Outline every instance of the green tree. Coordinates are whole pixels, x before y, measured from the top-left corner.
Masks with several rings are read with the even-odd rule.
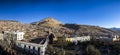
[[[54,49],[52,45],[48,45],[48,47],[47,51],[49,55],[53,55],[54,53],[53,54],[54,50]]]
[[[65,50],[60,50],[56,52],[55,55],[66,55]]]
[[[58,47],[62,47],[60,48],[62,49],[68,45],[68,43],[65,39],[64,37],[60,37],[62,38],[58,38],[58,40],[56,44]]]
[[[92,45],[88,45],[86,49],[87,55],[101,55],[99,50],[97,49]]]
[[[60,37],[62,38],[58,38],[58,39],[55,45],[56,45],[56,46],[61,48],[61,52],[60,50],[57,55],[65,55],[65,50],[64,49],[68,44],[68,43],[65,39],[64,37]]]

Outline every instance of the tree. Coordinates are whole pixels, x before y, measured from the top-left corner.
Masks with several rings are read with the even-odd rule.
[[[60,37],[62,38],[58,38],[58,39],[55,45],[56,45],[56,46],[61,48],[61,51],[58,52],[58,55],[65,55],[65,50],[64,49],[68,44],[68,43],[65,39],[64,37]]]
[[[55,54],[54,51],[55,51],[53,46],[52,45],[48,45],[48,47],[47,51],[49,55],[54,55]]]
[[[58,47],[62,47],[60,48],[62,49],[68,45],[68,43],[65,39],[64,37],[60,37],[62,38],[58,38],[58,40],[56,44]]]
[[[54,54],[56,55],[66,55],[65,52],[65,50],[59,50],[59,51]]]
[[[97,49],[92,45],[88,45],[86,49],[87,55],[101,55],[99,50]]]

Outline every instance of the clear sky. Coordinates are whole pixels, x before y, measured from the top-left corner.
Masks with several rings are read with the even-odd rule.
[[[16,0],[12,1],[11,0],[3,1],[5,0],[1,1],[0,2],[0,19],[3,20],[17,20],[24,23],[29,23],[41,20],[42,19],[47,17],[51,17],[63,23],[72,23],[83,24],[99,26],[108,28],[113,27],[120,27],[120,1],[116,0],[98,0],[100,1],[96,0],[56,0],[58,1],[52,0],[29,0],[23,1],[25,0],[19,1],[21,0]]]

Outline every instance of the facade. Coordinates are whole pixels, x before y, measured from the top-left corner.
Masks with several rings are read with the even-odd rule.
[[[23,51],[34,55],[45,55],[45,51],[47,47],[48,41],[47,39],[44,44],[41,44],[29,43],[21,41],[16,41],[16,46],[17,46],[23,50],[25,50]]]
[[[16,40],[23,40],[24,38],[24,34],[26,33],[22,32],[14,32],[15,37],[16,35]]]
[[[72,40],[72,38],[66,38],[65,40],[69,42],[73,41]]]
[[[92,37],[88,36],[82,36],[80,37],[71,37],[73,38],[69,37],[64,39],[68,42],[75,42],[80,41],[78,42],[90,41]],[[113,38],[109,37],[104,37],[106,36],[102,37],[104,36],[97,37],[95,38],[100,40],[103,41],[111,41],[116,42],[120,41],[120,37],[117,35],[116,34]],[[55,38],[54,37],[55,40],[53,41],[57,41],[59,39]]]
[[[70,38],[70,37],[64,39],[68,42],[75,42],[80,41],[78,42],[90,41],[91,40],[90,36],[82,36],[80,37],[74,37]],[[57,38],[53,38],[56,40],[53,41],[57,41]]]
[[[23,40],[24,38],[24,34],[26,33],[22,32],[14,32],[4,31],[4,33],[0,33],[0,38],[1,40],[5,39],[18,40]]]
[[[3,35],[4,34],[0,33],[0,40],[3,40]]]
[[[113,39],[113,42],[120,41],[120,39],[118,35],[115,35]]]
[[[72,38],[71,42],[73,42],[80,41],[78,42],[90,41],[91,40],[90,36],[80,36],[82,37],[78,37]]]

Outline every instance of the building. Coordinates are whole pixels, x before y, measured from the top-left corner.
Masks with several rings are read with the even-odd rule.
[[[16,51],[20,51],[21,50],[21,52],[20,55],[24,55],[25,54],[25,55],[28,54],[28,55],[45,55],[45,52],[49,41],[48,38],[42,40],[43,43],[39,43],[38,45],[37,43],[29,43],[29,42],[19,41],[24,39],[24,32],[9,32],[9,31],[4,31],[4,33],[0,33],[0,39],[4,39],[2,41],[4,44],[2,44],[2,46],[7,46],[7,47],[11,47],[14,48]],[[4,45],[5,44],[5,45]]]
[[[0,33],[0,38],[1,40],[5,39],[18,40],[23,40],[24,38],[24,34],[26,33],[22,32],[17,32],[19,31],[15,32],[4,31],[3,33]]]
[[[78,42],[90,41],[91,40],[90,36],[83,36],[79,37],[69,37],[64,39],[68,42],[75,42],[80,41]],[[57,37],[56,40],[57,42]]]
[[[120,41],[120,39],[118,35],[115,35],[113,39],[113,42]]]
[[[31,55],[45,55],[45,52],[48,44],[48,40],[45,40],[44,44],[41,44],[31,43],[20,41],[16,41],[16,47],[17,45],[20,49],[21,47],[21,51],[22,50],[25,52],[30,54]]]
[[[66,41],[71,42],[72,42],[72,38],[65,38]]]
[[[13,32],[14,36],[15,34],[16,40],[23,40],[24,38],[24,34],[26,33],[22,32]]]
[[[80,41],[78,42],[90,41],[91,40],[90,36],[83,36],[79,37],[76,37],[72,38],[72,42],[73,42]]]
[[[69,37],[64,39],[68,42],[75,42],[80,41],[78,42],[90,41],[91,40],[90,36],[83,36],[79,37]],[[53,37],[53,41],[57,41],[59,39],[57,37]]]
[[[3,35],[4,34],[0,33],[0,40],[3,40]]]

